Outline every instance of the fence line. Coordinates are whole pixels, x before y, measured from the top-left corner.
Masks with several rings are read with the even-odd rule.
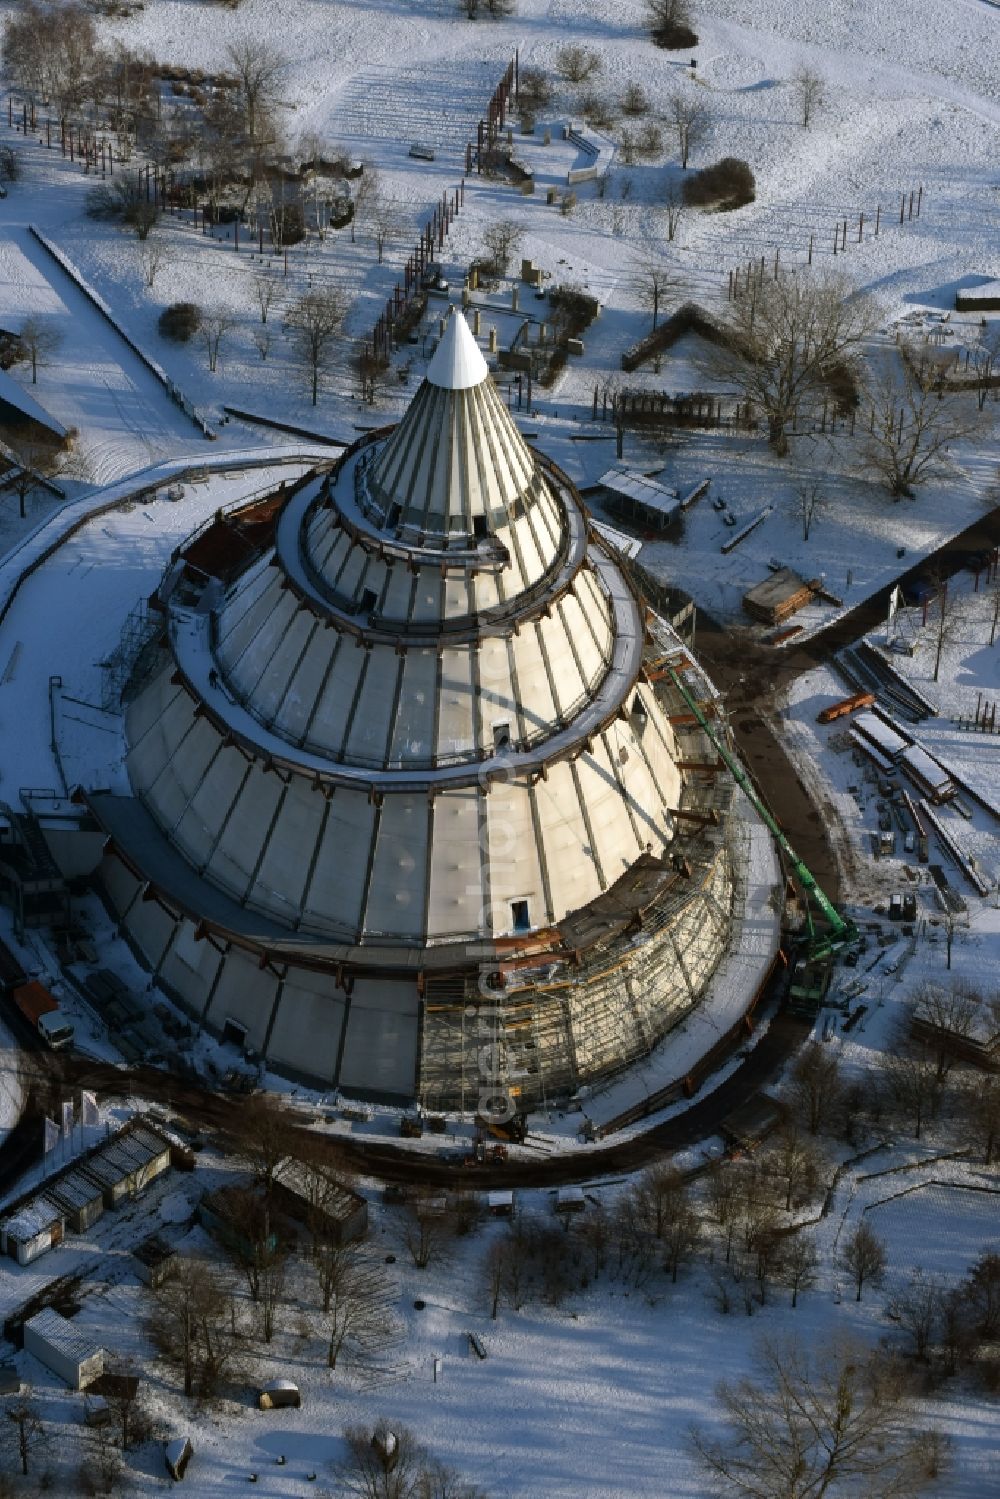
[[[93,289],[65,254],[34,225],[28,225],[29,233],[41,247],[62,269],[119,336],[149,370],[163,387],[168,395],[201,432],[206,439],[216,440],[217,434],[191,402],[157,362],[142,349],[120,323],[99,293]]]

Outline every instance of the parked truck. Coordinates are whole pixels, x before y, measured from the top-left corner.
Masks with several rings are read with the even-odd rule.
[[[12,994],[13,1003],[36,1032],[52,1050],[64,1049],[71,1045],[74,1037],[74,1029],[70,1020],[60,1008],[56,1000],[45,987],[35,980],[17,987]]]

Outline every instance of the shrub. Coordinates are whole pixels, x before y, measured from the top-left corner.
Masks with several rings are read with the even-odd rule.
[[[710,207],[718,211],[731,211],[755,200],[755,180],[748,163],[737,158],[727,157],[712,165],[686,177],[683,186],[684,201],[689,206]]]
[[[199,305],[189,302],[177,302],[164,309],[160,316],[158,323],[159,332],[163,337],[176,342],[188,342],[200,327],[202,320],[202,313]]]
[[[531,67],[520,70],[518,100],[521,111],[527,109],[533,113],[552,102],[553,90],[551,80],[542,70],[536,67]]]
[[[630,116],[638,116],[648,113],[650,106],[650,101],[644,89],[638,84],[633,82],[627,86],[622,96],[621,107],[623,113]]]
[[[674,24],[659,28],[652,33],[652,39],[657,46],[665,50],[686,50],[696,46],[699,39],[697,33],[689,26],[685,24]]]
[[[592,49],[584,46],[572,44],[563,47],[556,53],[556,66],[561,76],[571,82],[577,83],[582,82],[601,70],[601,60],[599,54]]]

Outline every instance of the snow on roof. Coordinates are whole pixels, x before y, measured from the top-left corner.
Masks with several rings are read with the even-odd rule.
[[[39,1234],[44,1232],[61,1219],[61,1212],[51,1201],[40,1195],[19,1208],[17,1212],[4,1222],[4,1230],[8,1237],[20,1242],[29,1241]]]
[[[446,323],[444,332],[428,367],[426,377],[430,383],[448,390],[464,390],[480,384],[488,375],[487,365],[463,314],[453,308]]]
[[[655,510],[671,515],[680,510],[679,501],[675,493],[646,475],[619,469],[611,469],[600,478],[600,485]]]
[[[51,1347],[73,1358],[83,1360],[100,1351],[101,1346],[86,1332],[78,1329],[67,1319],[50,1306],[43,1309],[25,1323],[25,1327],[41,1338]]]
[[[287,1378],[276,1378],[266,1382],[261,1387],[262,1392],[267,1393],[271,1393],[281,1391],[298,1392],[298,1387],[295,1382]]]
[[[21,386],[7,371],[0,370],[0,400],[14,407],[30,420],[43,426],[62,439],[67,435],[65,428],[30,395]]]

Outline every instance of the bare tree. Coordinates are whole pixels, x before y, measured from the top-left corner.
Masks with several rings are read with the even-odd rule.
[[[36,1450],[44,1441],[46,1436],[39,1408],[32,1399],[29,1387],[4,1408],[9,1425],[6,1429],[23,1477],[29,1475],[31,1460]]]
[[[266,324],[268,313],[277,295],[277,283],[270,277],[263,274],[254,278],[254,293],[260,312],[262,324]]]
[[[383,196],[383,186],[381,177],[376,167],[366,160],[361,176],[354,185],[353,194],[353,213],[350,224],[352,244],[354,243],[356,227],[360,224],[369,224],[381,207]]]
[[[348,1426],[343,1434],[348,1453],[346,1460],[337,1466],[336,1473],[341,1492],[363,1499],[420,1499],[420,1482],[425,1454],[410,1431],[401,1425],[391,1427],[381,1421],[373,1432],[361,1426]]]
[[[507,1273],[507,1266],[510,1249],[509,1242],[503,1238],[497,1238],[490,1244],[483,1264],[483,1280],[491,1310],[491,1318],[496,1321],[505,1286]]]
[[[236,320],[232,314],[222,307],[203,311],[199,334],[207,353],[209,372],[216,372],[220,348],[225,337],[235,325]]]
[[[966,1087],[966,1114],[975,1139],[982,1152],[985,1165],[990,1166],[1000,1146],[1000,1078],[993,1076],[974,1076]]]
[[[333,286],[306,292],[286,312],[283,326],[291,341],[296,354],[308,370],[311,384],[312,405],[317,405],[319,374],[327,366],[343,322],[344,304],[340,294]]]
[[[372,231],[376,246],[378,263],[382,265],[386,245],[400,231],[400,217],[398,207],[393,201],[384,198],[379,200],[371,216]]]
[[[273,337],[272,330],[265,325],[254,327],[251,335],[252,341],[262,361],[266,360],[271,348]]]
[[[418,1491],[419,1499],[487,1499],[486,1494],[475,1485],[466,1481],[453,1469],[432,1458],[425,1457],[423,1464]]]
[[[7,434],[8,446],[18,459],[17,466],[0,476],[0,491],[8,489],[17,496],[20,519],[25,519],[27,514],[27,501],[34,492],[45,487],[45,481],[51,481],[62,471],[67,456],[65,451],[54,444],[41,442],[15,431]]]
[[[777,1272],[780,1282],[791,1291],[791,1307],[796,1308],[799,1293],[815,1285],[817,1277],[818,1253],[812,1240],[806,1232],[800,1231],[788,1237],[782,1246]]]
[[[150,183],[137,176],[119,175],[92,188],[87,196],[86,207],[89,216],[96,219],[116,221],[133,230],[140,241],[146,240],[159,219],[160,209],[155,194],[150,192]]]
[[[816,1135],[836,1106],[841,1090],[838,1053],[818,1042],[809,1042],[797,1057],[792,1070],[792,1091],[793,1097],[810,1133]]]
[[[685,206],[683,195],[679,186],[676,182],[671,181],[667,185],[663,197],[667,226],[667,233],[668,241],[672,242],[675,238]]]
[[[805,480],[796,485],[796,495],[799,514],[803,530],[803,540],[808,541],[814,520],[825,507],[824,487],[820,481],[809,481]]]
[[[861,1302],[865,1282],[879,1283],[883,1277],[886,1264],[885,1242],[879,1238],[863,1218],[857,1228],[846,1240],[840,1256],[840,1264],[851,1276],[856,1289],[856,1301]]]
[[[24,352],[24,361],[31,364],[32,384],[37,384],[38,367],[48,365],[51,357],[62,342],[62,334],[49,320],[36,316],[29,316],[24,322],[18,335],[19,342]]]
[[[812,1138],[801,1134],[797,1121],[793,1117],[784,1121],[773,1144],[764,1157],[763,1170],[776,1176],[784,1188],[784,1210],[791,1211],[794,1202],[811,1196],[816,1190],[822,1162],[822,1158]]]
[[[404,1242],[411,1255],[415,1267],[423,1269],[436,1257],[441,1255],[451,1243],[455,1230],[454,1219],[443,1195],[430,1192],[419,1192],[410,1198],[406,1206],[403,1233]]]
[[[251,157],[255,162],[272,133],[281,80],[288,66],[287,59],[275,47],[271,38],[246,36],[227,47],[227,57],[238,82],[238,95],[245,134]]]
[[[145,284],[147,288],[152,289],[163,260],[165,252],[165,247],[161,239],[155,238],[149,238],[139,243],[139,258]]]
[[[880,1354],[841,1344],[826,1348],[811,1356],[795,1345],[785,1346],[766,1342],[759,1351],[757,1376],[719,1385],[717,1394],[729,1432],[721,1442],[696,1429],[692,1435],[695,1452],[702,1467],[726,1495],[748,1499],[816,1499],[864,1492],[871,1499],[902,1499],[925,1487],[930,1478],[923,1437],[905,1426],[908,1409],[905,1380],[897,1366]]]
[[[179,1257],[169,1274],[155,1290],[149,1329],[163,1356],[181,1371],[185,1396],[196,1394],[204,1398],[213,1394],[224,1375],[235,1370],[242,1352],[242,1341],[235,1323],[230,1285],[217,1267],[204,1260],[192,1257]]]
[[[865,463],[879,475],[894,498],[913,497],[914,486],[945,467],[951,443],[975,432],[982,423],[981,411],[959,392],[949,391],[923,348],[900,343],[901,365],[898,373],[888,366],[869,381],[866,392],[870,407],[870,429],[864,450]]]
[[[708,1198],[712,1214],[724,1238],[726,1264],[730,1262],[735,1234],[739,1218],[740,1203],[742,1194],[740,1177],[728,1161],[722,1160],[713,1165],[707,1180]]]
[[[1000,1254],[994,1250],[986,1250],[971,1268],[966,1283],[966,1296],[977,1332],[983,1339],[994,1340],[1000,1333]]]
[[[562,77],[571,83],[580,83],[589,79],[602,70],[601,56],[593,49],[579,44],[567,44],[559,49],[556,54],[556,68]]]
[[[826,98],[826,87],[823,78],[814,70],[806,65],[797,70],[792,79],[792,84],[798,105],[803,127],[809,128],[814,114],[822,108]]]
[[[708,110],[697,97],[687,93],[677,92],[669,99],[667,109],[669,118],[676,134],[682,169],[687,169],[692,148],[704,137],[708,124]]]
[[[956,1051],[975,1031],[981,1020],[989,1021],[990,1012],[983,995],[975,986],[964,980],[957,979],[946,984],[924,981],[915,991],[911,1012],[911,1030],[916,1031],[929,1045],[935,1059],[937,1080],[942,1086],[956,1059]]]
[[[990,391],[994,386],[1000,363],[1000,325],[985,326],[985,319],[977,345],[973,352],[973,366],[978,378],[977,399],[980,412],[984,408]]]
[[[650,29],[654,39],[671,48],[697,44],[697,37],[693,30],[691,10],[688,0],[646,0],[646,8]]]
[[[115,1425],[121,1451],[126,1454],[135,1443],[137,1436],[145,1430],[147,1420],[142,1400],[138,1366],[131,1362],[125,1362],[106,1372],[113,1374],[105,1399]]]
[[[893,1296],[889,1303],[889,1313],[912,1339],[914,1355],[922,1362],[927,1362],[928,1352],[938,1333],[944,1306],[946,1288],[939,1280],[925,1276],[921,1268],[917,1267],[902,1290]]]
[[[368,1363],[388,1344],[394,1332],[390,1310],[391,1286],[383,1266],[367,1249],[356,1243],[338,1246],[327,1243],[314,1262],[322,1296],[328,1367],[336,1370],[339,1360],[346,1356],[352,1363]]]
[[[855,291],[843,275],[798,272],[775,280],[767,276],[757,279],[730,304],[728,318],[723,327],[725,342],[709,357],[712,367],[737,383],[745,399],[762,412],[767,422],[769,439],[778,455],[788,453],[787,427],[799,411],[836,382],[839,386],[853,379],[853,365],[864,339],[876,328],[880,316],[875,302]]]
[[[506,275],[512,260],[516,255],[523,238],[523,229],[514,222],[507,220],[500,220],[489,225],[483,235],[483,253],[491,270],[500,277]]]
[[[642,305],[652,312],[653,330],[657,328],[660,309],[665,298],[676,292],[681,284],[680,276],[671,268],[651,262],[639,274],[636,285]]]

